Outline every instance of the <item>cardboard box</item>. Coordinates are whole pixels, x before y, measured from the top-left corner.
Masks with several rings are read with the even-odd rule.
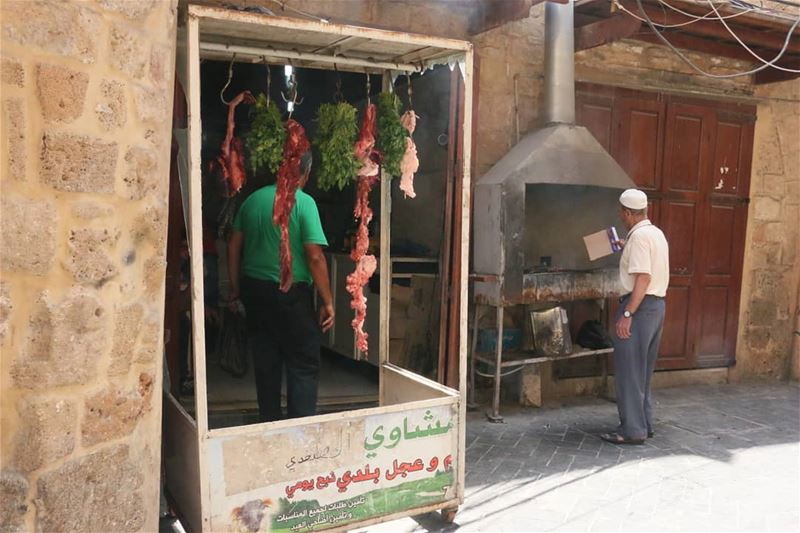
[[[590,261],[593,261],[613,254],[614,252],[608,233],[608,230],[605,229],[583,237],[586,248]]]

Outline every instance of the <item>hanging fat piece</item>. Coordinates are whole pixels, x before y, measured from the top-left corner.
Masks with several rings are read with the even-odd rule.
[[[399,188],[404,192],[405,196],[412,199],[416,197],[413,185],[414,174],[418,171],[419,165],[416,147],[412,137],[416,126],[416,121],[418,117],[411,108],[403,114],[400,120],[402,125],[408,132],[408,136],[405,140],[406,144],[405,152],[400,162],[401,178]]]
[[[230,198],[238,194],[246,181],[246,175],[244,159],[244,152],[242,140],[234,135],[235,127],[235,109],[241,103],[253,104],[256,100],[249,91],[242,91],[228,105],[227,132],[221,147],[221,154],[216,158],[222,172],[222,177],[225,187],[225,196]]]
[[[286,124],[287,136],[283,151],[283,161],[277,172],[276,194],[273,207],[273,224],[279,226],[281,230],[280,255],[280,291],[288,292],[292,284],[292,259],[289,235],[289,221],[292,210],[295,204],[295,194],[301,178],[300,168],[301,158],[310,148],[310,144],[306,136],[304,128],[296,121],[289,119]]]
[[[369,104],[366,109],[358,138],[354,148],[354,154],[359,163],[356,203],[354,209],[354,216],[360,221],[350,258],[357,264],[355,270],[346,279],[346,289],[351,295],[351,308],[356,312],[352,325],[356,335],[356,346],[362,355],[368,353],[368,335],[363,328],[366,317],[367,301],[363,293],[363,289],[377,268],[377,260],[374,255],[368,255],[369,242],[368,227],[374,213],[369,205],[369,195],[378,178],[381,154],[375,147],[376,111],[375,105]]]

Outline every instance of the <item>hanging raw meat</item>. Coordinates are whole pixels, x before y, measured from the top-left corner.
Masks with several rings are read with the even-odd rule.
[[[240,138],[234,136],[235,126],[235,109],[242,102],[249,104],[255,103],[255,99],[249,91],[242,91],[228,105],[228,112],[226,136],[221,147],[221,153],[216,159],[222,171],[225,188],[225,196],[229,198],[234,196],[240,191],[246,180],[243,144]]]
[[[367,255],[369,244],[368,226],[374,213],[369,206],[369,195],[378,178],[381,155],[375,148],[376,108],[372,103],[366,109],[359,135],[354,148],[354,153],[359,163],[356,203],[354,209],[354,217],[359,218],[359,224],[350,258],[356,263],[355,271],[347,276],[346,289],[352,295],[351,307],[355,312],[355,317],[352,323],[356,336],[356,346],[363,355],[368,352],[368,336],[363,327],[366,316],[366,299],[362,290],[376,270],[377,261],[374,255]]]
[[[359,176],[357,184],[357,188],[356,203],[354,209],[354,217],[358,219],[359,223],[356,234],[356,238],[351,253],[351,258],[354,262],[358,262],[367,252],[369,247],[369,241],[368,226],[373,217],[373,211],[369,205],[369,196],[374,185],[377,181],[377,176]]]
[[[404,193],[406,197],[415,198],[416,194],[413,187],[413,183],[414,175],[417,171],[419,167],[419,161],[417,155],[417,150],[412,137],[416,126],[417,116],[413,110],[408,110],[402,116],[400,120],[404,128],[410,133],[406,140],[406,149],[400,163],[401,175],[401,179],[399,187]]]
[[[288,292],[292,284],[292,259],[289,235],[289,221],[292,210],[295,204],[295,194],[301,177],[300,170],[301,157],[309,150],[310,144],[306,136],[304,128],[296,121],[289,119],[286,124],[287,136],[283,151],[283,161],[277,172],[276,194],[273,207],[273,224],[280,226],[281,232],[280,257],[280,291]]]
[[[380,153],[375,147],[376,115],[376,106],[370,103],[366,108],[359,135],[354,148],[354,154],[360,165],[357,176],[377,176],[382,157]]]
[[[346,285],[346,289],[352,296],[351,306],[355,312],[355,316],[351,324],[356,333],[356,346],[362,354],[366,354],[368,350],[368,334],[362,329],[366,318],[367,304],[367,300],[363,293],[363,289],[376,270],[377,266],[377,258],[373,255],[364,255],[356,264],[354,272],[347,276]]]

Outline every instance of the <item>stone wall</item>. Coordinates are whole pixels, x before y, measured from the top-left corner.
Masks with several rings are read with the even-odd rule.
[[[0,341],[1,345],[0,388],[2,435],[0,442],[0,531],[156,531],[158,527],[161,415],[163,290],[172,91],[177,0],[17,1],[2,2],[2,118],[0,202]]]
[[[739,379],[752,375],[783,378],[789,373],[793,331],[800,301],[800,270],[797,263],[800,246],[800,132],[800,80],[759,87],[755,94],[765,99],[758,105],[751,183],[749,218],[745,255],[736,367],[732,370],[732,378]]]

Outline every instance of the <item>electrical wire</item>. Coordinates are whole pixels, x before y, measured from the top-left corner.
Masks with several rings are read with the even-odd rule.
[[[521,365],[514,369],[505,372],[501,372],[500,377],[502,378],[520,371],[525,367]],[[475,369],[474,373],[482,377],[489,378],[496,378],[495,374],[486,373]]]
[[[752,75],[774,65],[785,53],[788,48],[792,35],[800,23],[800,17],[798,17],[790,28],[785,39],[784,45],[774,59],[769,62],[748,71],[729,74],[714,74],[704,71],[688,58],[662,35],[645,11],[641,0],[636,0],[637,5],[644,20],[659,39],[668,47],[683,61],[694,70],[704,76],[717,79],[729,79],[739,77]]]
[[[800,7],[800,3],[794,2],[787,0],[770,0],[773,1],[773,2],[789,6],[796,7]]]
[[[680,13],[690,17],[691,20],[682,23],[672,24],[664,24],[653,22],[655,26],[666,29],[683,27],[705,20],[712,20],[717,18],[712,11],[702,16],[693,15],[679,11]],[[645,19],[640,17],[626,8],[617,0],[613,0],[619,9],[642,22],[647,22]],[[725,18],[734,18],[751,13],[755,9],[748,9],[748,10],[725,16]],[[663,4],[664,6],[672,8],[668,3],[659,0],[659,3]]]
[[[325,23],[331,23],[328,19],[300,10],[289,5],[283,0],[269,0],[274,3],[279,5],[282,10],[288,10],[303,16],[314,19],[320,22]]]
[[[707,0],[712,9],[728,32],[742,47],[756,59],[763,64],[785,72],[796,73],[800,73],[800,69],[794,69],[781,66],[769,62],[756,53],[733,31],[725,20],[721,17],[712,0]]]
[[[685,11],[671,4],[664,0],[658,0],[659,4],[673,11],[693,19],[701,20],[711,18],[717,18],[712,16],[715,12],[711,11],[700,17],[696,15]],[[730,5],[737,9],[743,10],[742,12],[729,15],[726,15],[725,18],[735,18],[759,9],[763,10],[763,0],[762,0],[759,6],[748,7],[744,9],[729,1],[721,2],[721,3]]]

